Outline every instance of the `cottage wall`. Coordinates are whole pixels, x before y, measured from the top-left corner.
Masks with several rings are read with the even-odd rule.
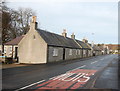
[[[55,62],[63,60],[63,48],[61,47],[55,47],[49,46],[48,49],[48,62]],[[56,52],[56,53],[55,54],[55,52]]]
[[[90,50],[88,50],[88,57],[92,56],[92,51]]]
[[[11,57],[12,57],[12,45],[4,45],[4,56]]]
[[[93,56],[93,50],[90,50],[90,54],[91,52],[90,56]]]
[[[75,59],[83,57],[82,56],[82,51],[83,50],[79,49],[75,49],[65,48],[65,60]],[[72,53],[69,52],[72,50]],[[80,54],[79,51],[79,50],[80,50]]]
[[[95,55],[98,56],[98,55],[102,55],[102,52],[97,50],[96,52],[95,50]]]
[[[30,63],[34,64],[45,63],[47,62],[47,44],[38,33],[37,31],[31,28],[31,30],[29,30],[29,31],[20,42],[18,46],[19,46],[18,52],[19,54],[18,53],[19,57],[19,63],[28,63],[32,64]]]
[[[14,46],[10,45],[4,45],[4,56],[9,57],[15,58],[15,48],[17,47],[18,49],[18,45],[12,45]]]
[[[87,57],[88,55],[88,50],[87,49],[83,49],[83,57]]]
[[[75,57],[75,49],[73,49],[65,48],[65,60],[74,59]],[[71,49],[71,54],[70,52]]]
[[[82,58],[82,49],[76,49],[76,58]]]
[[[15,58],[16,51],[15,50],[16,46],[18,48],[18,45],[14,45],[13,48],[13,58]],[[17,54],[18,54],[18,49],[17,50]],[[17,56],[18,56],[19,55],[17,55]]]

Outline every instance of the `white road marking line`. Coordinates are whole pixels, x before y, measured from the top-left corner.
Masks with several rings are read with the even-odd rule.
[[[68,72],[79,69],[85,67],[87,65],[83,65],[83,66],[78,67],[72,70],[66,71]]]
[[[39,81],[35,83],[29,85],[16,90],[14,91],[19,91],[27,88],[37,84],[42,82],[46,80],[42,80],[40,81]]]
[[[83,65],[83,66],[78,67],[74,69],[70,70],[65,73],[67,73],[74,70],[82,68],[86,66],[87,65]],[[56,77],[58,76],[53,76],[55,77],[49,78],[52,79]]]
[[[103,58],[99,60],[104,60],[104,58]]]
[[[90,63],[93,64],[99,61],[95,61]]]

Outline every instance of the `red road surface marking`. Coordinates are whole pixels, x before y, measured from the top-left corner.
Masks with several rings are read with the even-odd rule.
[[[78,69],[71,71],[67,72],[64,74],[54,77],[53,78],[48,80],[48,81],[42,83],[36,86],[35,87],[35,88],[40,89],[77,89],[81,87],[83,87],[83,85],[87,83],[91,76],[95,74],[97,71],[98,70],[94,70],[82,69]]]

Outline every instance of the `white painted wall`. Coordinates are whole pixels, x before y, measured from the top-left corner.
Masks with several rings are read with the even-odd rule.
[[[8,57],[12,57],[12,45],[4,45],[4,56]]]
[[[4,45],[4,56],[6,56],[6,57],[12,57],[13,54],[13,59],[15,57],[15,47],[18,47],[18,45],[13,45],[13,47],[12,47],[12,45]],[[13,48],[13,49],[12,49]]]
[[[38,33],[34,28],[34,24],[32,24],[30,29],[29,31],[20,42],[18,45],[18,49],[19,63],[23,63],[34,64],[46,63],[47,61],[47,44]]]

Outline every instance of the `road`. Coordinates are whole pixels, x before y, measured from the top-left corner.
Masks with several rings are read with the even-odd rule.
[[[4,69],[2,71],[2,75],[3,79],[2,84],[3,89],[12,89],[16,90],[29,89],[68,89],[79,89],[83,88],[88,89],[93,88],[97,89],[101,88],[108,89],[118,89],[118,55],[112,54],[110,55],[105,55],[87,58],[75,60],[72,60],[63,62],[47,64],[37,65],[32,65],[21,67],[12,68]]]

